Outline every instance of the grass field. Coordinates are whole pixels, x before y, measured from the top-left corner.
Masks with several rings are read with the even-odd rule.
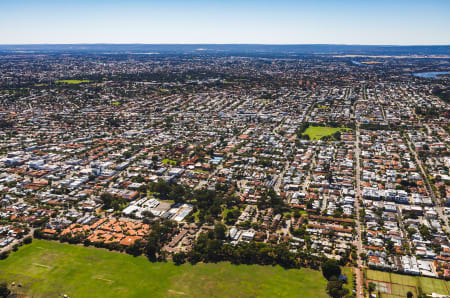
[[[436,293],[444,295],[450,295],[450,283],[446,281],[439,279],[423,277],[404,275],[372,270],[366,270],[366,279],[370,281],[378,281],[388,283],[391,293],[382,293],[382,297],[405,297],[409,290],[414,294],[415,298],[419,292],[419,286],[422,290],[422,292],[427,294]]]
[[[344,288],[347,288],[349,291],[351,293],[353,289],[353,269],[350,267],[343,267],[342,270],[342,274],[345,274],[347,277],[347,284],[344,285]]]
[[[177,161],[168,159],[163,159],[162,162],[164,164],[176,165],[177,163]]]
[[[386,282],[390,282],[390,273],[381,271],[369,270],[367,270],[366,273],[366,277],[367,279],[381,281]]]
[[[91,81],[87,80],[57,80],[59,81],[55,81],[55,83],[64,84],[77,84],[88,83]]]
[[[0,280],[23,284],[22,288],[13,287],[15,293],[36,297],[56,297],[61,294],[66,294],[70,297],[316,297],[328,297],[325,292],[326,282],[319,271],[306,269],[294,270],[286,270],[278,266],[234,265],[229,263],[205,264],[175,266],[171,263],[151,263],[144,257],[136,257],[91,247],[76,246],[41,240],[34,240],[32,244],[21,247],[18,252],[14,252],[5,260],[0,261]]]
[[[302,135],[308,135],[312,140],[316,140],[320,139],[325,136],[329,136],[339,131],[344,131],[349,129],[347,128],[339,128],[329,127],[313,126],[309,126]]]
[[[432,278],[422,277],[420,279],[420,285],[422,288],[423,292],[427,293],[431,293],[434,292],[440,294],[450,295],[450,293],[447,288],[448,284],[446,286],[446,282],[442,280]]]
[[[417,286],[417,277],[413,276],[396,274],[392,274],[391,277],[391,282],[395,284],[407,285],[412,286]]]

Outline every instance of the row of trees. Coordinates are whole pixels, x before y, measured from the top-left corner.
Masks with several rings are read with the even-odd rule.
[[[25,244],[29,244],[32,243],[32,237],[30,236],[23,238],[23,241],[19,242],[19,243],[14,245],[12,249],[12,251],[17,251],[19,247]],[[1,253],[0,254],[0,260],[4,260],[4,259],[8,258],[9,255],[11,251],[7,250],[5,250]]]
[[[153,192],[158,199],[163,200],[172,200],[176,203],[180,203],[191,202],[194,197],[192,191],[187,187],[180,185],[176,183],[169,183],[161,179],[157,182],[151,183],[145,187],[150,191]]]
[[[260,196],[262,197],[258,199],[257,204],[257,205],[260,210],[264,209],[273,208],[275,214],[280,213],[284,210],[285,206],[283,199],[272,189],[271,189]]]
[[[8,121],[4,119],[0,119],[0,128],[3,129],[11,128],[13,127],[13,123],[10,121]]]
[[[82,243],[86,246],[92,245],[96,247],[106,248],[110,250],[124,251],[134,256],[145,254],[150,261],[161,261],[165,259],[165,255],[161,250],[164,245],[170,238],[176,230],[176,223],[169,220],[164,220],[160,221],[155,221],[151,222],[151,232],[147,239],[141,240],[136,240],[133,244],[126,246],[121,245],[115,242],[108,243],[100,242],[91,242],[87,239],[85,234],[81,233],[74,235],[68,234],[57,236],[59,235],[46,235],[43,233],[43,229],[35,229],[33,236],[36,238],[41,239],[58,240],[61,242],[66,242],[72,244],[77,244]]]
[[[193,190],[185,186],[174,183],[169,183],[163,180],[159,180],[158,182],[151,183],[142,187],[141,192],[149,190],[151,192],[160,200],[170,200],[176,203],[189,203],[193,205],[194,209],[193,213],[197,213],[197,217],[200,222],[214,223],[214,221],[219,220],[224,207],[230,209],[234,207],[240,207],[241,202],[232,194],[229,194],[230,187],[225,184],[217,184],[215,189],[209,189],[203,188]],[[185,219],[188,221],[194,221],[192,214]],[[236,213],[231,213],[229,220],[232,221]]]
[[[286,268],[299,268],[303,266],[307,266],[313,268],[318,269],[323,258],[311,255],[304,251],[298,253],[290,252],[288,244],[278,244],[272,245],[264,243],[250,242],[243,242],[236,245],[232,245],[223,241],[227,235],[225,233],[226,229],[223,224],[216,224],[214,229],[206,233],[200,234],[194,244],[191,251],[184,253],[174,254],[173,259],[176,264],[180,264],[187,261],[193,264],[200,262],[210,262],[229,261],[234,264],[249,264],[272,265],[280,265]]]
[[[109,193],[103,193],[100,197],[101,202],[102,200],[103,205],[103,209],[108,210],[108,209],[112,209],[116,211],[120,210],[128,203],[125,199],[118,196],[115,196]]]
[[[329,259],[322,263],[321,269],[324,276],[328,280],[327,287],[327,292],[331,297],[335,298],[346,297],[349,293],[349,289],[342,287],[347,281],[346,276],[344,279],[339,264],[336,260]]]

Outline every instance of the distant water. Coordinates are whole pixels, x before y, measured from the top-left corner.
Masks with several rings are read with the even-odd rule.
[[[359,66],[366,66],[366,64],[361,63],[357,61],[353,61],[352,59],[352,63]]]
[[[435,79],[440,77],[437,76],[442,75],[450,74],[450,72],[422,72],[420,73],[412,73],[411,75],[416,77],[425,78],[431,78]]]

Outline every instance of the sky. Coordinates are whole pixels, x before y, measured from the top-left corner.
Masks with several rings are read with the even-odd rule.
[[[77,43],[213,43],[226,44],[230,43],[279,44],[372,44],[395,45],[430,45],[441,44],[450,45],[450,0],[238,0],[108,0],[0,0],[0,44]]]

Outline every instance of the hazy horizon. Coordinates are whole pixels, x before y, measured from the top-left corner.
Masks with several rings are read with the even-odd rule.
[[[85,42],[61,43],[56,42],[52,43],[41,42],[37,43],[0,43],[0,46],[15,46],[50,45],[48,46],[57,45],[84,45],[88,46],[93,45],[250,45],[273,46],[328,46],[326,45],[335,46],[369,46],[378,47],[376,46],[385,47],[410,47],[443,46],[450,46],[450,42],[446,43],[428,44],[378,44],[348,43],[212,43],[204,42],[182,43],[178,42],[156,43],[144,43],[130,42],[126,43],[116,42],[93,42],[89,43]]]

